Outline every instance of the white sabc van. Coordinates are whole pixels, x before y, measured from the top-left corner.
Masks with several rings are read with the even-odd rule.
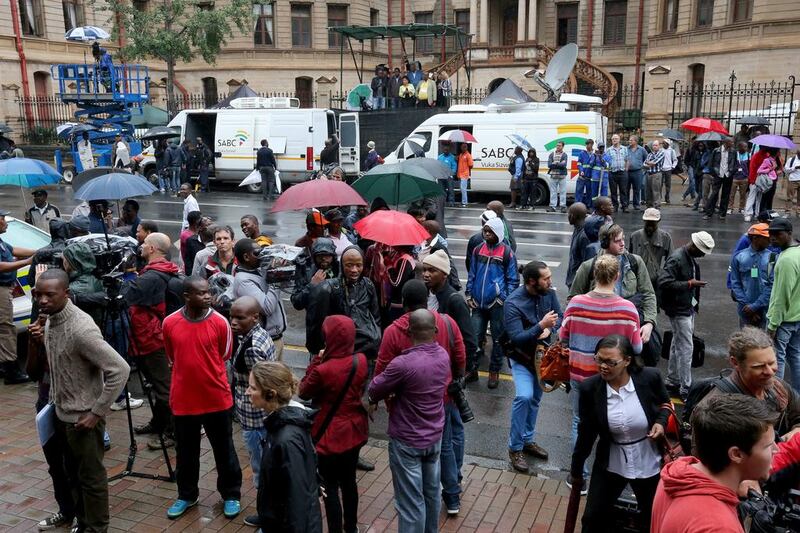
[[[331,109],[299,108],[299,100],[292,98],[254,98],[232,100],[233,109],[213,109],[185,110],[178,113],[167,126],[181,130],[180,142],[187,138],[193,143],[200,136],[215,155],[212,178],[221,181],[240,181],[255,169],[256,155],[262,139],[266,139],[275,155],[283,184],[304,181],[312,171],[319,169],[319,155],[326,139],[337,133],[336,117]],[[357,174],[360,169],[358,141],[358,113],[340,114],[340,164],[347,174]],[[142,165],[144,175],[150,178],[156,169],[151,146],[146,152]],[[250,186],[252,192],[260,189],[260,185]]]
[[[556,142],[563,141],[568,155],[568,175],[567,194],[574,194],[577,174],[577,158],[580,151],[585,150],[585,139],[605,139],[607,131],[607,118],[595,111],[570,111],[570,102],[595,105],[602,103],[600,98],[569,94],[563,94],[558,102],[535,102],[506,105],[458,105],[450,107],[448,112],[435,115],[427,119],[406,138],[421,144],[427,158],[437,158],[440,152],[439,137],[447,131],[457,129],[468,131],[478,140],[470,146],[474,161],[470,190],[480,192],[505,193],[509,191],[510,175],[508,171],[509,161],[517,144],[514,139],[523,139],[535,149],[540,160],[539,178],[534,189],[535,202],[540,205],[546,203],[549,197],[548,155],[555,150]],[[391,163],[397,160],[397,149],[385,159]]]

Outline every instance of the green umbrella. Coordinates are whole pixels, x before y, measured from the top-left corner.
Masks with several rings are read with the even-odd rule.
[[[426,197],[440,196],[445,193],[430,170],[414,163],[412,159],[395,163],[384,164],[376,166],[353,183],[352,187],[370,202],[379,197],[383,198],[387,203],[396,205],[408,203]]]
[[[366,84],[359,84],[349,91],[347,98],[347,104],[349,109],[359,110],[362,109],[361,100],[369,100],[372,94],[370,86]]]

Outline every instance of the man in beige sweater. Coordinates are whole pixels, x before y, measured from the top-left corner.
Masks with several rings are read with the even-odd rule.
[[[63,270],[52,269],[38,275],[34,292],[40,309],[39,321],[29,327],[31,336],[44,344],[50,369],[51,383],[50,397],[55,405],[55,430],[66,444],[65,459],[67,472],[76,502],[76,523],[73,527],[72,532],[103,533],[108,530],[109,514],[107,474],[103,462],[103,436],[106,416],[112,403],[122,390],[129,376],[130,368],[121,356],[104,340],[100,331],[90,316],[69,301],[69,278]]]

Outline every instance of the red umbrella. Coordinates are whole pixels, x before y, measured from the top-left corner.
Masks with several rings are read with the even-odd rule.
[[[362,238],[370,240],[391,246],[399,246],[406,245],[413,246],[421,243],[430,237],[429,233],[410,215],[398,211],[388,210],[380,210],[372,213],[354,224],[354,228]]]
[[[361,195],[345,182],[340,181],[316,179],[298,184],[287,188],[276,201],[270,212],[278,212],[332,206],[368,205]]]
[[[697,133],[716,132],[726,135],[730,135],[730,134],[723,124],[718,121],[712,119],[701,117],[696,117],[686,121],[681,124],[681,127]]]

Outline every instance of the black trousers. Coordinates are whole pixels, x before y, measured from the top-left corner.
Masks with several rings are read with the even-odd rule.
[[[732,178],[722,178],[715,176],[712,179],[709,197],[705,199],[705,215],[712,216],[716,208],[720,216],[726,217],[732,184]]]
[[[326,491],[325,506],[328,529],[329,533],[353,533],[357,531],[358,499],[358,489],[356,479],[356,466],[361,446],[359,446],[341,454],[329,455],[318,455],[318,466]],[[339,490],[341,490],[341,501],[339,495]]]
[[[166,356],[165,351],[162,349],[155,352],[137,358],[138,365],[147,381],[151,385],[154,398],[152,424],[158,433],[165,433],[171,436],[174,432],[174,426],[172,414],[169,405],[169,397],[171,381],[171,371]]]
[[[533,198],[533,191],[535,183],[534,179],[529,179],[523,178],[521,182],[522,190],[522,198],[521,196],[520,206],[525,207],[527,206],[534,207]]]
[[[774,197],[776,193],[777,187],[777,180],[773,180],[770,189],[762,194],[761,202],[760,204],[759,213],[764,210],[772,210]]]
[[[242,479],[242,474],[232,437],[232,423],[230,410],[196,415],[174,415],[176,450],[176,474],[179,499],[192,502],[198,499],[199,493],[200,449],[201,435],[200,430],[202,425],[211,444],[217,471],[217,489],[224,500],[240,500]]]
[[[617,529],[614,523],[614,517],[613,506],[627,485],[630,484],[636,496],[639,512],[639,532],[650,532],[652,506],[660,476],[658,474],[652,477],[643,479],[628,479],[608,471],[595,468],[592,472],[587,500],[582,520],[582,533],[615,533]]]
[[[42,448],[48,467],[48,471],[53,483],[54,497],[58,505],[59,511],[66,518],[70,520],[75,517],[75,502],[72,492],[66,466],[67,448],[66,436],[64,432],[56,431],[50,439],[45,444]]]
[[[628,176],[625,170],[610,172],[609,177],[609,186],[613,205],[615,209],[622,207],[624,210],[628,205]]]

